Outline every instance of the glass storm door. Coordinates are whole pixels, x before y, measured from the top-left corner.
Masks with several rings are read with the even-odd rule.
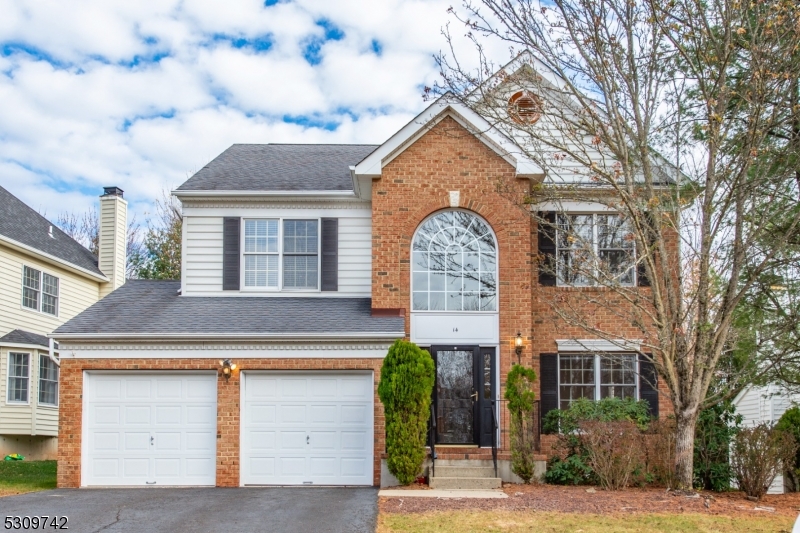
[[[430,349],[436,364],[436,384],[434,390],[434,402],[436,418],[436,444],[476,444],[490,447],[492,426],[491,411],[491,400],[494,396],[494,348],[480,348],[476,346],[435,346]]]

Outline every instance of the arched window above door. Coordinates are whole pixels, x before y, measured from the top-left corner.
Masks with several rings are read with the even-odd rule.
[[[449,210],[435,214],[422,223],[415,234],[412,247],[412,309],[416,311],[497,311],[497,244],[490,226],[474,214],[459,210]]]

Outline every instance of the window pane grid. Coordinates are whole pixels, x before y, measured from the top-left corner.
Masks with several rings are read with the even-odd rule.
[[[245,220],[245,254],[244,258],[245,268],[244,283],[246,287],[277,288],[279,275],[278,235],[279,227],[277,219],[260,219],[256,220]]]
[[[9,356],[8,387],[7,402],[28,403],[29,371],[29,354],[25,353],[15,353],[11,352]]]
[[[40,355],[39,394],[39,403],[50,405],[58,405],[58,382],[59,366],[49,357],[44,355]]]
[[[560,409],[568,409],[573,402],[580,398],[586,398],[590,400],[597,400],[608,397],[627,398],[637,399],[637,389],[636,385],[637,373],[636,356],[632,354],[601,355],[597,354],[560,354],[559,359],[559,387]]]
[[[424,222],[415,236],[412,248],[412,306],[413,310],[496,311],[496,244],[488,225],[470,213],[459,211],[449,211],[438,214]]]
[[[594,355],[561,355],[559,359],[560,367],[559,379],[560,405],[560,409],[568,409],[572,402],[580,398],[588,398],[593,400],[595,397],[595,386]]]
[[[618,214],[559,214],[557,218],[556,236],[557,278],[560,285],[589,286],[597,285],[599,280],[607,277],[623,285],[635,285],[635,240],[631,231],[629,222]]]
[[[627,356],[600,356],[600,376],[601,380],[600,397],[603,398],[609,397],[628,398],[634,398],[636,393],[635,380],[636,376],[634,356],[625,355]]]
[[[42,312],[53,315],[57,315],[57,304],[59,289],[59,279],[49,274],[43,273],[42,296]]]
[[[316,289],[318,282],[318,225],[316,220],[283,220],[283,227],[283,287],[291,289]]]
[[[30,309],[39,310],[39,293],[41,272],[35,269],[25,266],[23,269],[23,306]]]

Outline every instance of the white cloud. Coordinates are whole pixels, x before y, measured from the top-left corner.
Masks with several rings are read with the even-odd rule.
[[[445,46],[439,30],[448,20],[446,0],[389,1],[368,3],[358,0],[303,0],[264,7],[263,0],[197,0],[142,2],[100,0],[58,1],[0,0],[0,151],[0,184],[34,207],[53,216],[62,210],[86,210],[107,185],[122,186],[134,212],[142,213],[163,189],[174,188],[232,143],[305,142],[382,143],[424,107],[419,87],[434,83],[438,73],[431,56]],[[344,33],[342,38],[321,44],[318,64],[312,65],[302,56],[310,38],[322,39],[325,31],[318,23],[324,19]],[[284,123],[284,116],[294,117],[298,123]]]

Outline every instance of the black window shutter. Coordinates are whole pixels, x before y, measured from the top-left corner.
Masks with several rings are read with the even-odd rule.
[[[556,286],[556,275],[555,271],[556,263],[556,225],[556,212],[542,212],[538,214],[539,218],[538,229],[538,253],[542,262],[539,267],[539,284],[545,286]]]
[[[637,265],[637,286],[649,287],[651,284],[646,272],[644,261],[639,261]],[[645,235],[646,239],[648,242],[648,247],[652,248],[653,242],[651,235],[651,231],[654,231],[654,219],[650,213],[645,213],[644,217],[646,222]]]
[[[658,377],[653,362],[651,361],[652,355],[647,353],[647,356],[639,353],[639,399],[648,401],[649,408],[649,414],[656,419],[659,415],[659,405],[658,407],[659,395],[657,389],[657,381]]]
[[[321,291],[338,291],[338,219],[334,218],[323,218],[321,221],[321,250],[322,254],[321,263]]]
[[[541,418],[543,420],[547,413],[558,408],[558,354],[548,353],[540,354],[540,392]]]
[[[236,217],[225,217],[223,220],[223,281],[222,279],[223,290],[240,290],[240,218]]]

